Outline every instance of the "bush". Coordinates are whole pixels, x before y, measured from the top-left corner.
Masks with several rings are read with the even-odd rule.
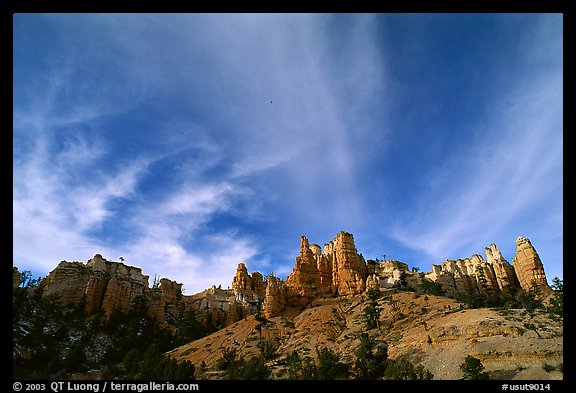
[[[316,348],[319,360],[318,363],[316,379],[323,380],[329,380],[340,379],[346,377],[348,372],[348,365],[340,362],[340,356],[329,348]]]
[[[460,368],[464,375],[464,379],[473,380],[483,380],[490,379],[488,375],[484,370],[484,366],[479,359],[475,358],[468,354],[464,361],[460,366]]]
[[[421,366],[414,366],[412,363],[405,359],[394,361],[390,361],[384,373],[384,380],[433,380],[433,374]]]
[[[296,380],[301,378],[302,368],[302,362],[297,352],[293,351],[286,360],[287,368],[288,379],[292,380]]]
[[[278,353],[277,351],[280,345],[276,342],[267,340],[261,340],[257,345],[258,347],[261,351],[261,355],[264,359],[269,360],[278,357]]]
[[[380,315],[381,310],[376,300],[373,300],[368,302],[363,311],[363,318],[367,329],[373,329],[379,327],[379,323]]]
[[[150,345],[140,361],[136,361],[136,353],[127,353],[123,360],[128,361],[124,365],[124,369],[129,372],[125,377],[129,379],[171,380],[194,380],[195,366],[187,360],[181,361],[166,356],[161,352],[156,344]],[[132,372],[137,368],[137,373]]]
[[[376,340],[363,333],[360,337],[361,343],[355,353],[356,357],[355,367],[356,373],[358,379],[377,379],[381,377],[386,369],[388,358],[388,348],[386,343],[380,344],[376,342]]]
[[[264,358],[260,357],[256,357],[251,359],[242,367],[241,373],[242,379],[247,380],[264,380],[269,378],[270,374],[270,369],[265,365]]]
[[[206,336],[210,334],[216,330],[198,321],[196,314],[194,310],[190,310],[185,313],[183,317],[177,325],[177,331],[175,337],[176,345],[178,346],[186,344],[190,342]]]
[[[554,291],[553,297],[550,300],[547,308],[547,311],[550,315],[555,316],[563,317],[563,280],[559,279],[558,277],[554,277],[552,287]]]
[[[223,357],[216,361],[216,368],[224,371],[224,378],[232,380],[252,380],[267,379],[270,375],[270,369],[265,364],[265,359],[261,356],[250,359],[250,361],[246,362],[243,357],[239,355],[238,350],[234,348],[222,348]]]
[[[419,289],[423,292],[432,295],[441,296],[445,295],[445,292],[441,284],[430,280],[429,279],[423,278],[418,286]]]
[[[340,356],[328,348],[315,348],[318,355],[318,364],[316,364],[308,357],[301,359],[297,352],[293,351],[288,358],[286,362],[288,367],[287,371],[288,375],[288,379],[311,380],[325,380],[344,379],[348,374],[349,366],[340,361]]]

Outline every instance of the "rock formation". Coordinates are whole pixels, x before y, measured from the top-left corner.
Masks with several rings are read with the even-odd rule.
[[[161,278],[158,288],[148,288],[148,278],[139,268],[108,260],[97,254],[86,263],[62,261],[40,284],[44,295],[57,294],[62,305],[84,303],[88,313],[102,311],[106,318],[115,311],[128,312],[138,298],[142,299],[148,307],[148,315],[172,330],[175,323],[183,317],[183,313],[192,310],[200,321],[215,326],[228,325],[260,311],[267,319],[281,315],[286,307],[306,307],[318,296],[329,293],[333,296],[357,295],[368,289],[394,288],[400,283],[401,277],[405,277],[410,288],[417,288],[423,278],[441,284],[447,295],[467,294],[471,295],[477,293],[489,295],[512,289],[529,291],[535,288],[550,292],[542,263],[536,251],[528,239],[519,236],[516,243],[516,253],[512,264],[506,262],[495,243],[485,248],[486,260],[477,253],[466,259],[448,260],[438,265],[433,264],[431,271],[424,273],[410,272],[406,263],[395,260],[378,262],[370,260],[366,262],[356,248],[352,234],[342,231],[321,249],[318,244],[310,244],[305,236],[300,237],[300,249],[293,269],[285,282],[271,274],[264,280],[260,272],[249,273],[245,263],[239,263],[229,290],[214,286],[194,295],[182,295],[182,284],[165,278]],[[13,268],[13,288],[18,287],[20,275],[17,268]]]
[[[245,264],[241,262],[238,265],[237,270],[232,282],[232,290],[238,303],[253,303],[262,302],[264,299],[266,291],[266,284],[263,280],[261,273],[255,272],[249,275]]]
[[[521,289],[528,291],[536,287],[546,292],[551,290],[547,282],[543,266],[536,251],[528,239],[519,236],[516,242],[516,253],[512,265],[504,259],[497,246],[493,244],[485,248],[486,260],[476,253],[470,258],[454,260],[448,260],[439,265],[432,265],[433,270],[426,274],[427,278],[440,283],[447,294],[452,295],[459,293],[469,294],[478,293],[489,295],[512,289]]]
[[[295,265],[291,273],[286,280],[288,303],[295,306],[303,306],[309,303],[310,300],[320,294],[321,277],[316,257],[310,248],[308,240],[304,235],[300,239],[300,254],[296,259]]]
[[[86,300],[86,312],[92,312],[102,309],[107,317],[115,310],[127,312],[135,298],[144,294],[145,289],[148,289],[148,276],[143,275],[140,268],[129,266],[122,263],[104,260],[100,254],[96,255],[86,263],[62,261],[40,284],[44,291],[44,295],[57,294],[62,305],[77,304],[82,300]]]
[[[81,262],[75,262],[61,261],[58,265],[48,276],[41,280],[40,287],[44,289],[43,296],[52,295],[59,296],[59,300],[62,305],[77,304],[82,300],[86,293],[91,277],[91,269]],[[91,293],[86,297],[94,298],[95,286],[93,283],[90,289]]]
[[[333,265],[332,270],[332,283],[338,295],[352,295],[364,292],[365,288],[365,281],[368,275],[366,264],[362,256],[359,255],[355,247],[353,235],[346,232],[342,231],[337,234],[335,239],[324,247],[325,254],[330,256]]]
[[[20,273],[17,267],[13,266],[13,290],[15,290],[20,284]]]
[[[518,237],[516,241],[516,254],[512,261],[519,283],[523,290],[528,291],[537,288],[545,292],[550,292],[551,288],[548,285],[543,265],[538,254],[528,238]]]
[[[370,271],[376,276],[379,287],[386,288],[391,288],[395,286],[399,283],[402,272],[408,272],[408,265],[402,262],[395,260],[385,260],[387,261],[378,262],[370,261]]]
[[[487,258],[487,263],[493,267],[497,282],[498,288],[503,291],[509,288],[519,288],[519,283],[514,270],[514,267],[503,258],[501,253],[495,244],[491,244],[490,247],[486,247],[485,251]]]
[[[496,245],[491,245],[491,248],[485,248],[487,257],[487,261],[483,259],[481,255],[475,254],[469,258],[454,260],[448,260],[439,265],[432,265],[433,270],[425,276],[430,280],[440,283],[448,295],[481,293],[487,295],[497,293],[509,287],[516,287],[517,283],[514,279],[513,270],[512,266],[502,257]]]
[[[277,277],[273,275],[268,275],[266,283],[266,290],[264,312],[264,317],[269,318],[279,316],[286,304],[286,285]]]
[[[231,289],[237,291],[241,291],[252,290],[252,280],[250,276],[244,263],[239,263],[234,277],[232,282]]]
[[[366,282],[366,291],[371,291],[369,290],[375,291],[379,291],[380,289],[379,280],[375,273],[367,277]]]
[[[357,252],[352,235],[341,230],[334,239],[325,245],[322,253],[319,246],[315,244],[310,245],[306,237],[302,235],[300,243],[300,254],[296,259],[296,263],[291,273],[286,279],[287,295],[288,304],[302,306],[308,304],[311,299],[321,294],[329,292],[340,295],[352,295],[364,292],[366,279],[368,275],[368,270],[364,258]]]

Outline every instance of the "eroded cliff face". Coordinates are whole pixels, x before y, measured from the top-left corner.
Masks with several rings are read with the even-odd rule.
[[[20,284],[20,273],[18,268],[14,266],[13,267],[13,290],[15,290]]]
[[[40,286],[44,291],[44,295],[54,294],[59,296],[60,301],[63,305],[76,304],[85,299],[87,312],[94,312],[102,309],[105,316],[109,316],[113,311],[118,310],[122,312],[127,312],[136,298],[145,294],[148,289],[148,276],[143,275],[140,268],[129,266],[119,262],[105,260],[99,253],[86,263],[62,261],[49,275],[40,282]]]
[[[272,318],[280,315],[282,311],[286,305],[286,286],[282,280],[275,276],[269,275],[266,282],[266,292],[264,310],[264,316],[267,318]]]
[[[516,254],[512,261],[519,283],[523,290],[530,291],[534,289],[538,289],[544,292],[550,292],[551,288],[548,285],[543,265],[537,252],[531,243],[529,239],[522,237],[518,237],[516,241]]]
[[[504,259],[497,246],[493,244],[485,248],[486,261],[478,253],[467,259],[448,260],[439,265],[432,265],[433,270],[425,275],[428,279],[440,283],[448,295],[454,295],[458,293],[472,294],[477,293],[488,295],[505,291],[512,289],[528,291],[535,288],[541,289],[543,293],[551,291],[546,279],[543,266],[536,251],[528,239],[519,236],[516,242],[516,253],[512,265]]]
[[[331,293],[342,296],[362,293],[366,288],[366,280],[368,272],[365,260],[357,251],[352,234],[341,231],[334,239],[325,245],[322,253],[317,243],[310,245],[306,237],[302,235],[300,243],[300,254],[296,259],[295,265],[291,273],[286,279],[287,295],[287,303],[294,306],[307,304],[312,298],[325,293]]]
[[[309,303],[311,299],[326,291],[326,280],[323,287],[322,283],[320,271],[318,267],[318,259],[322,259],[322,255],[315,255],[309,245],[308,239],[303,235],[300,239],[300,254],[296,259],[295,265],[291,273],[286,280],[288,303],[293,306],[303,306]]]
[[[458,293],[470,294],[479,293],[487,295],[491,295],[512,288],[519,288],[518,282],[514,273],[514,269],[502,256],[496,245],[493,244],[489,247],[485,248],[487,259],[485,260],[480,254],[474,254],[469,258],[454,260],[448,260],[439,265],[432,265],[433,270],[425,276],[431,280],[440,283],[448,295],[454,295]]]
[[[353,235],[346,232],[342,231],[337,234],[335,239],[324,247],[325,254],[329,256],[333,261],[332,276],[332,281],[335,291],[339,295],[354,295],[364,292],[365,288],[365,281],[368,275],[366,263],[363,257],[359,255],[355,246]]]
[[[182,295],[182,284],[165,278],[161,278],[159,288],[149,288],[149,279],[139,268],[108,260],[97,254],[86,263],[62,261],[40,284],[46,295],[57,294],[63,304],[77,304],[84,299],[87,312],[103,311],[104,316],[108,317],[115,311],[128,312],[138,297],[143,297],[148,305],[148,315],[165,325],[180,319],[186,311],[193,310],[200,321],[217,326],[229,325],[259,311],[268,318],[280,315],[286,307],[307,307],[315,297],[325,294],[336,296],[350,296],[362,293],[366,290],[397,287],[404,276],[409,287],[416,289],[424,278],[439,283],[448,295],[479,293],[489,295],[512,289],[532,290],[541,288],[544,293],[552,291],[547,283],[542,263],[536,251],[528,239],[519,236],[516,243],[516,254],[511,264],[505,260],[495,243],[485,248],[486,259],[477,253],[466,259],[449,260],[437,265],[432,265],[432,271],[422,273],[409,271],[407,264],[396,260],[366,262],[356,248],[352,234],[342,231],[321,249],[319,245],[310,243],[304,235],[300,239],[300,249],[292,271],[285,281],[272,275],[265,278],[258,272],[249,273],[245,263],[239,262],[230,290],[213,287],[194,295]],[[13,286],[17,286],[18,272],[14,269]]]

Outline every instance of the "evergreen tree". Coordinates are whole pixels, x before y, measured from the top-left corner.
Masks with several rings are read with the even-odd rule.
[[[288,379],[293,380],[300,379],[302,371],[302,361],[297,351],[293,351],[286,360],[287,368]]]
[[[363,311],[363,317],[366,324],[367,329],[379,328],[379,324],[381,309],[378,304],[377,300],[379,296],[379,291],[371,289],[367,291],[367,296],[369,300]]]
[[[479,359],[475,358],[468,354],[464,361],[460,366],[460,368],[464,375],[464,379],[475,380],[482,380],[489,379],[488,374],[484,370],[484,366]]]
[[[184,345],[190,342],[206,336],[213,332],[213,329],[202,323],[198,320],[196,314],[194,310],[188,310],[184,315],[181,321],[177,325],[177,331],[175,336],[176,346]]]
[[[553,297],[550,300],[548,305],[547,310],[551,315],[556,316],[563,317],[563,280],[559,279],[558,277],[554,277],[552,287],[554,291]]]
[[[400,275],[398,284],[398,288],[404,291],[405,291],[408,289],[408,285],[407,272],[404,270],[403,270]]]
[[[265,365],[265,361],[263,357],[254,357],[247,362],[243,367],[242,372],[242,379],[247,380],[264,380],[269,378],[271,373],[269,368]]]
[[[433,379],[433,374],[421,366],[414,366],[412,363],[405,359],[394,361],[390,361],[384,373],[384,379],[389,380],[429,380]]]
[[[360,337],[361,343],[355,353],[356,357],[355,368],[356,374],[359,379],[377,379],[381,377],[386,369],[388,356],[386,343],[381,344],[377,343],[375,339],[364,333]]]
[[[425,293],[432,295],[440,296],[444,296],[445,292],[441,284],[430,280],[426,278],[423,278],[419,284],[419,288]]]
[[[318,362],[316,378],[320,380],[328,380],[341,379],[347,376],[349,366],[340,361],[340,356],[335,352],[328,348],[316,348],[318,356]]]

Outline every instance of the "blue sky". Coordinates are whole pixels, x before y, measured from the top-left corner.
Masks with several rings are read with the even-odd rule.
[[[229,287],[238,262],[245,262],[249,270],[286,276],[293,268],[301,234],[322,246],[342,230],[354,233],[357,249],[367,258],[394,258],[426,271],[447,259],[466,258],[495,242],[507,260],[512,261],[517,236],[529,237],[542,258],[549,281],[563,273],[563,18],[556,14],[15,14],[13,70],[13,264],[43,277],[62,260],[86,261],[96,254],[143,268],[145,275],[158,274],[184,283],[185,293],[194,294],[214,284]]]

